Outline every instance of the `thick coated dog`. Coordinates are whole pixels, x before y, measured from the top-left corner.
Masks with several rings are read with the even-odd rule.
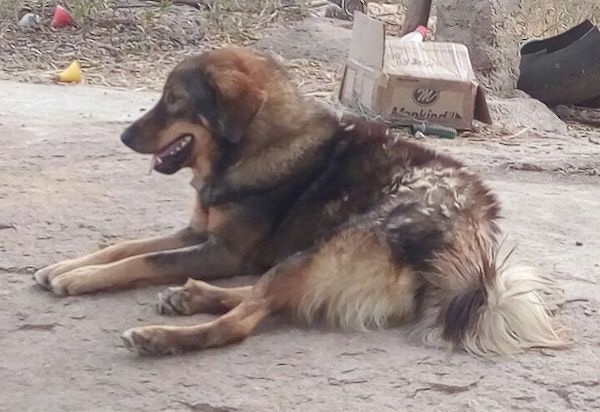
[[[498,201],[480,179],[456,160],[409,142],[390,139],[381,127],[356,119],[339,119],[333,112],[301,96],[276,60],[242,48],[222,48],[183,61],[170,73],[160,100],[154,108],[130,126],[122,135],[122,142],[138,153],[152,154],[153,169],[168,175],[187,167],[193,170],[197,199],[189,226],[173,235],[119,244],[78,259],[64,261],[37,271],[34,281],[58,295],[74,295],[154,283],[172,283],[190,278],[184,286],[170,288],[159,295],[159,312],[167,314],[222,313],[214,321],[189,327],[149,326],[127,330],[122,337],[128,348],[142,354],[168,354],[226,345],[246,338],[263,318],[275,312],[287,312],[307,321],[320,319],[339,326],[359,329],[405,323],[412,325],[414,333],[425,341],[466,350],[479,355],[516,353],[531,347],[556,347],[564,345],[543,302],[545,291],[553,287],[553,281],[524,266],[509,267],[498,255]],[[225,289],[204,282],[242,274],[261,274],[254,286]]]

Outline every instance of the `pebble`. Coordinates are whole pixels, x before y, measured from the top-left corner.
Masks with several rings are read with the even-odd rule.
[[[416,131],[414,134],[414,138],[418,140],[424,140],[426,138],[425,134],[420,131]]]
[[[41,18],[39,15],[32,13],[26,13],[19,21],[18,23],[20,27],[27,28],[33,28],[40,24],[41,22]]]

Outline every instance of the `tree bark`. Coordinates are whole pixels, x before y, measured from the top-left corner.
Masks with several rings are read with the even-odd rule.
[[[420,25],[427,27],[427,25],[430,13],[432,0],[410,0],[407,5],[407,9],[402,30],[402,35],[413,31]]]

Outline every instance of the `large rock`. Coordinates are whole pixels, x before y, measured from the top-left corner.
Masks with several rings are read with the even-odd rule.
[[[516,83],[519,60],[518,49],[519,43],[515,35],[514,20],[508,17],[517,13],[520,4],[520,0],[444,0],[437,5],[438,26],[436,35],[437,41],[449,41],[463,43],[469,48],[471,60],[480,82],[489,89],[496,91],[509,91],[514,89]]]
[[[347,28],[339,27],[339,22],[317,17],[310,17],[290,27],[279,27],[269,30],[262,39],[253,46],[260,50],[267,50],[278,54],[287,59],[307,59],[318,60],[340,65],[341,68],[346,61],[351,40],[352,31]]]
[[[546,0],[542,2],[538,0],[445,0],[436,2],[437,24],[436,40],[441,41],[449,41],[463,43],[469,48],[471,59],[479,81],[488,89],[509,94],[514,90],[519,73],[519,45],[524,40],[536,37],[549,37],[577,24],[586,18],[599,17],[597,2],[588,0]]]
[[[524,128],[541,131],[562,134],[568,134],[568,129],[565,123],[559,118],[545,105],[539,101],[526,95],[525,93],[517,92],[518,96],[509,98],[489,97],[487,99],[488,104],[494,125],[502,127],[514,134]]]

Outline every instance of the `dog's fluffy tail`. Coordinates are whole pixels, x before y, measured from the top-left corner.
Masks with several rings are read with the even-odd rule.
[[[440,338],[454,346],[458,346],[475,355],[484,356],[495,354],[504,355],[518,353],[530,348],[554,348],[563,347],[567,344],[559,335],[553,323],[552,316],[544,301],[546,295],[556,291],[556,286],[552,280],[527,266],[507,266],[508,253],[505,258],[499,258],[499,247],[486,245],[482,242],[477,242],[473,248],[464,248],[459,251],[445,251],[435,259],[435,269],[424,276],[431,287],[425,299],[430,300],[426,304],[426,317],[422,320],[430,325],[420,324],[429,331],[425,336],[429,338]],[[436,311],[430,311],[432,307],[437,307]]]

